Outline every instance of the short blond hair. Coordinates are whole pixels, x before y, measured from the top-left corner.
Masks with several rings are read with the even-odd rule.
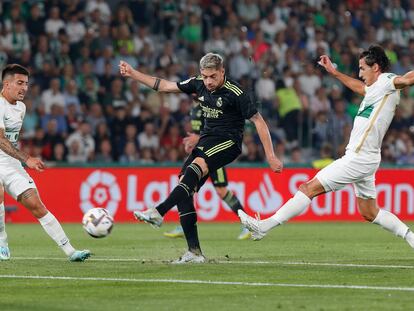
[[[223,58],[221,55],[214,53],[207,53],[207,54],[203,56],[200,60],[199,67],[200,65],[200,70],[207,69],[213,69],[217,70],[223,68],[223,62],[224,64]]]

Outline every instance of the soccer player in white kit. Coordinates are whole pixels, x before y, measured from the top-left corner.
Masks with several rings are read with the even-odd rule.
[[[346,154],[317,173],[313,179],[299,186],[299,191],[289,200],[272,216],[264,220],[255,219],[239,210],[239,216],[242,222],[252,233],[252,239],[259,240],[263,238],[269,230],[284,223],[305,211],[313,198],[321,194],[338,190],[349,184],[353,184],[357,200],[359,212],[365,220],[379,225],[385,229],[406,240],[410,246],[414,248],[414,234],[399,218],[390,212],[378,208],[376,204],[375,173],[379,166],[381,158],[381,146],[383,138],[391,122],[400,98],[400,89],[414,84],[414,71],[409,72],[402,76],[398,76],[388,72],[390,62],[381,46],[372,46],[367,50],[361,53],[359,61],[359,76],[361,80],[355,79],[336,70],[328,56],[324,55],[320,57],[319,64],[325,68],[327,72],[336,78],[353,91],[364,96],[357,114],[346,150]]]
[[[25,114],[26,108],[22,101],[28,89],[28,83],[29,73],[27,69],[17,64],[10,64],[5,67],[2,72],[2,79],[3,85],[0,96],[0,214],[0,260],[6,260],[10,259],[10,252],[8,247],[7,236],[5,229],[4,204],[4,190],[29,210],[38,220],[46,232],[60,247],[68,257],[70,261],[83,261],[88,258],[91,254],[89,250],[74,250],[60,224],[53,214],[46,209],[39,196],[35,183],[23,167],[21,163],[25,163],[29,168],[39,171],[43,171],[45,166],[41,159],[30,156],[17,148],[19,135]]]

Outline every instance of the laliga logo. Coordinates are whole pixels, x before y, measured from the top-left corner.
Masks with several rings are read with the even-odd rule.
[[[80,207],[84,214],[90,209],[96,207],[101,207],[107,209],[112,216],[115,215],[116,211],[118,207],[118,204],[121,199],[121,193],[120,188],[118,184],[114,175],[110,173],[97,170],[90,174],[86,180],[81,184],[80,191],[80,201],[81,199]]]

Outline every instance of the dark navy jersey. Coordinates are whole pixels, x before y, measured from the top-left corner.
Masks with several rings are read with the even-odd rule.
[[[201,128],[201,138],[205,135],[227,137],[231,139],[240,146],[242,141],[245,120],[250,118],[257,113],[256,103],[253,97],[252,93],[242,90],[239,84],[226,78],[222,87],[216,90],[211,92],[205,87],[201,76],[182,81],[177,83],[178,88],[183,92],[189,94],[195,94],[195,100],[198,101],[204,118],[204,127]]]

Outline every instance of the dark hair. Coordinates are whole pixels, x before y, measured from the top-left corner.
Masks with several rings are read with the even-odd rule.
[[[24,67],[18,64],[8,64],[10,65],[6,65],[3,70],[2,73],[1,78],[2,76],[2,82],[7,76],[11,76],[15,74],[22,74],[28,76],[29,76],[29,70]]]
[[[365,61],[367,65],[371,67],[376,63],[377,63],[380,68],[381,72],[386,72],[389,70],[390,66],[390,61],[385,53],[384,49],[381,46],[375,45],[368,47],[368,50],[363,51],[360,55],[359,59],[365,58]]]

